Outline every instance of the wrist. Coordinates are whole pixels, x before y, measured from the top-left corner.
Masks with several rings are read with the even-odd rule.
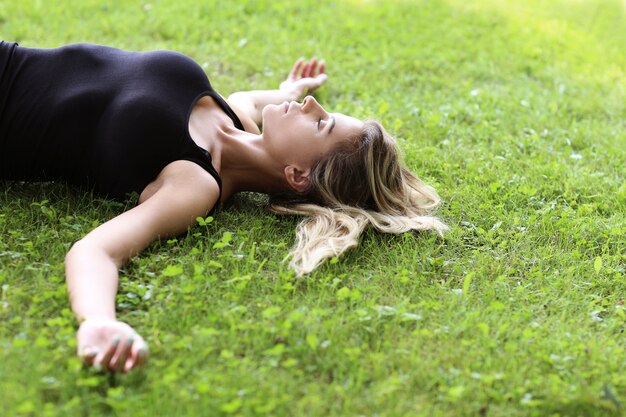
[[[292,86],[281,86],[280,89],[285,95],[286,100],[288,101],[297,100],[301,97],[302,93],[302,92]]]
[[[90,320],[112,320],[116,321],[117,320],[115,312],[107,311],[97,311],[85,309],[81,311],[77,311],[78,309],[74,309],[75,315],[78,321],[82,323],[83,321]]]

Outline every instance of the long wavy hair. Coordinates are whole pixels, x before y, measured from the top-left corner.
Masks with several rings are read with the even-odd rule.
[[[358,238],[369,224],[377,230],[388,233],[401,233],[412,230],[433,230],[442,235],[448,228],[441,220],[431,215],[441,201],[434,188],[426,184],[400,163],[398,144],[377,121],[366,121],[360,135],[353,140],[344,142],[334,150],[315,163],[311,170],[309,188],[304,192],[289,192],[270,195],[270,208],[274,213],[306,216],[297,227],[295,245],[290,252],[290,265],[298,276],[311,272],[327,258],[338,256],[358,244]]]

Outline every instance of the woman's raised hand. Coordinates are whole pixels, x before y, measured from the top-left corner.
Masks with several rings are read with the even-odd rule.
[[[289,91],[300,97],[306,93],[312,93],[324,83],[328,77],[325,73],[325,62],[316,58],[307,61],[302,57],[295,62],[291,71],[287,79],[280,84],[280,89]]]
[[[86,365],[96,366],[112,372],[127,372],[146,361],[148,357],[148,347],[144,340],[128,324],[112,319],[87,319],[81,324],[77,334],[78,348],[78,354]]]

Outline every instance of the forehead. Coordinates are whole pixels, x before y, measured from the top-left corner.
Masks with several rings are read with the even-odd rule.
[[[346,135],[351,136],[360,134],[364,127],[364,123],[360,120],[356,118],[339,113],[331,113],[331,116],[335,118],[335,126],[333,129],[333,133],[337,133],[341,135]]]

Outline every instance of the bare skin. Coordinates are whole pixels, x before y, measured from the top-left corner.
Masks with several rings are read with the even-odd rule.
[[[197,217],[206,215],[218,202],[219,188],[215,179],[197,164],[181,160],[170,163],[141,193],[138,205],[96,228],[75,244],[65,257],[66,275],[72,309],[82,322],[77,334],[78,352],[84,363],[112,371],[126,372],[146,362],[149,355],[146,341],[127,324],[116,319],[115,300],[118,284],[118,269],[155,240],[182,233],[195,224]],[[338,113],[328,114],[310,95],[301,103],[293,102],[306,91],[313,91],[326,81],[324,64],[314,59],[310,61],[298,60],[278,90],[239,92],[228,97],[228,102],[242,121],[245,131],[237,130],[232,122],[210,97],[201,98],[193,109],[189,123],[189,131],[196,144],[211,153],[214,166],[223,180],[222,202],[239,191],[271,192],[289,189],[302,190],[307,186],[311,164],[338,143],[358,133],[363,125],[359,120]],[[257,125],[266,126],[262,134]]]

